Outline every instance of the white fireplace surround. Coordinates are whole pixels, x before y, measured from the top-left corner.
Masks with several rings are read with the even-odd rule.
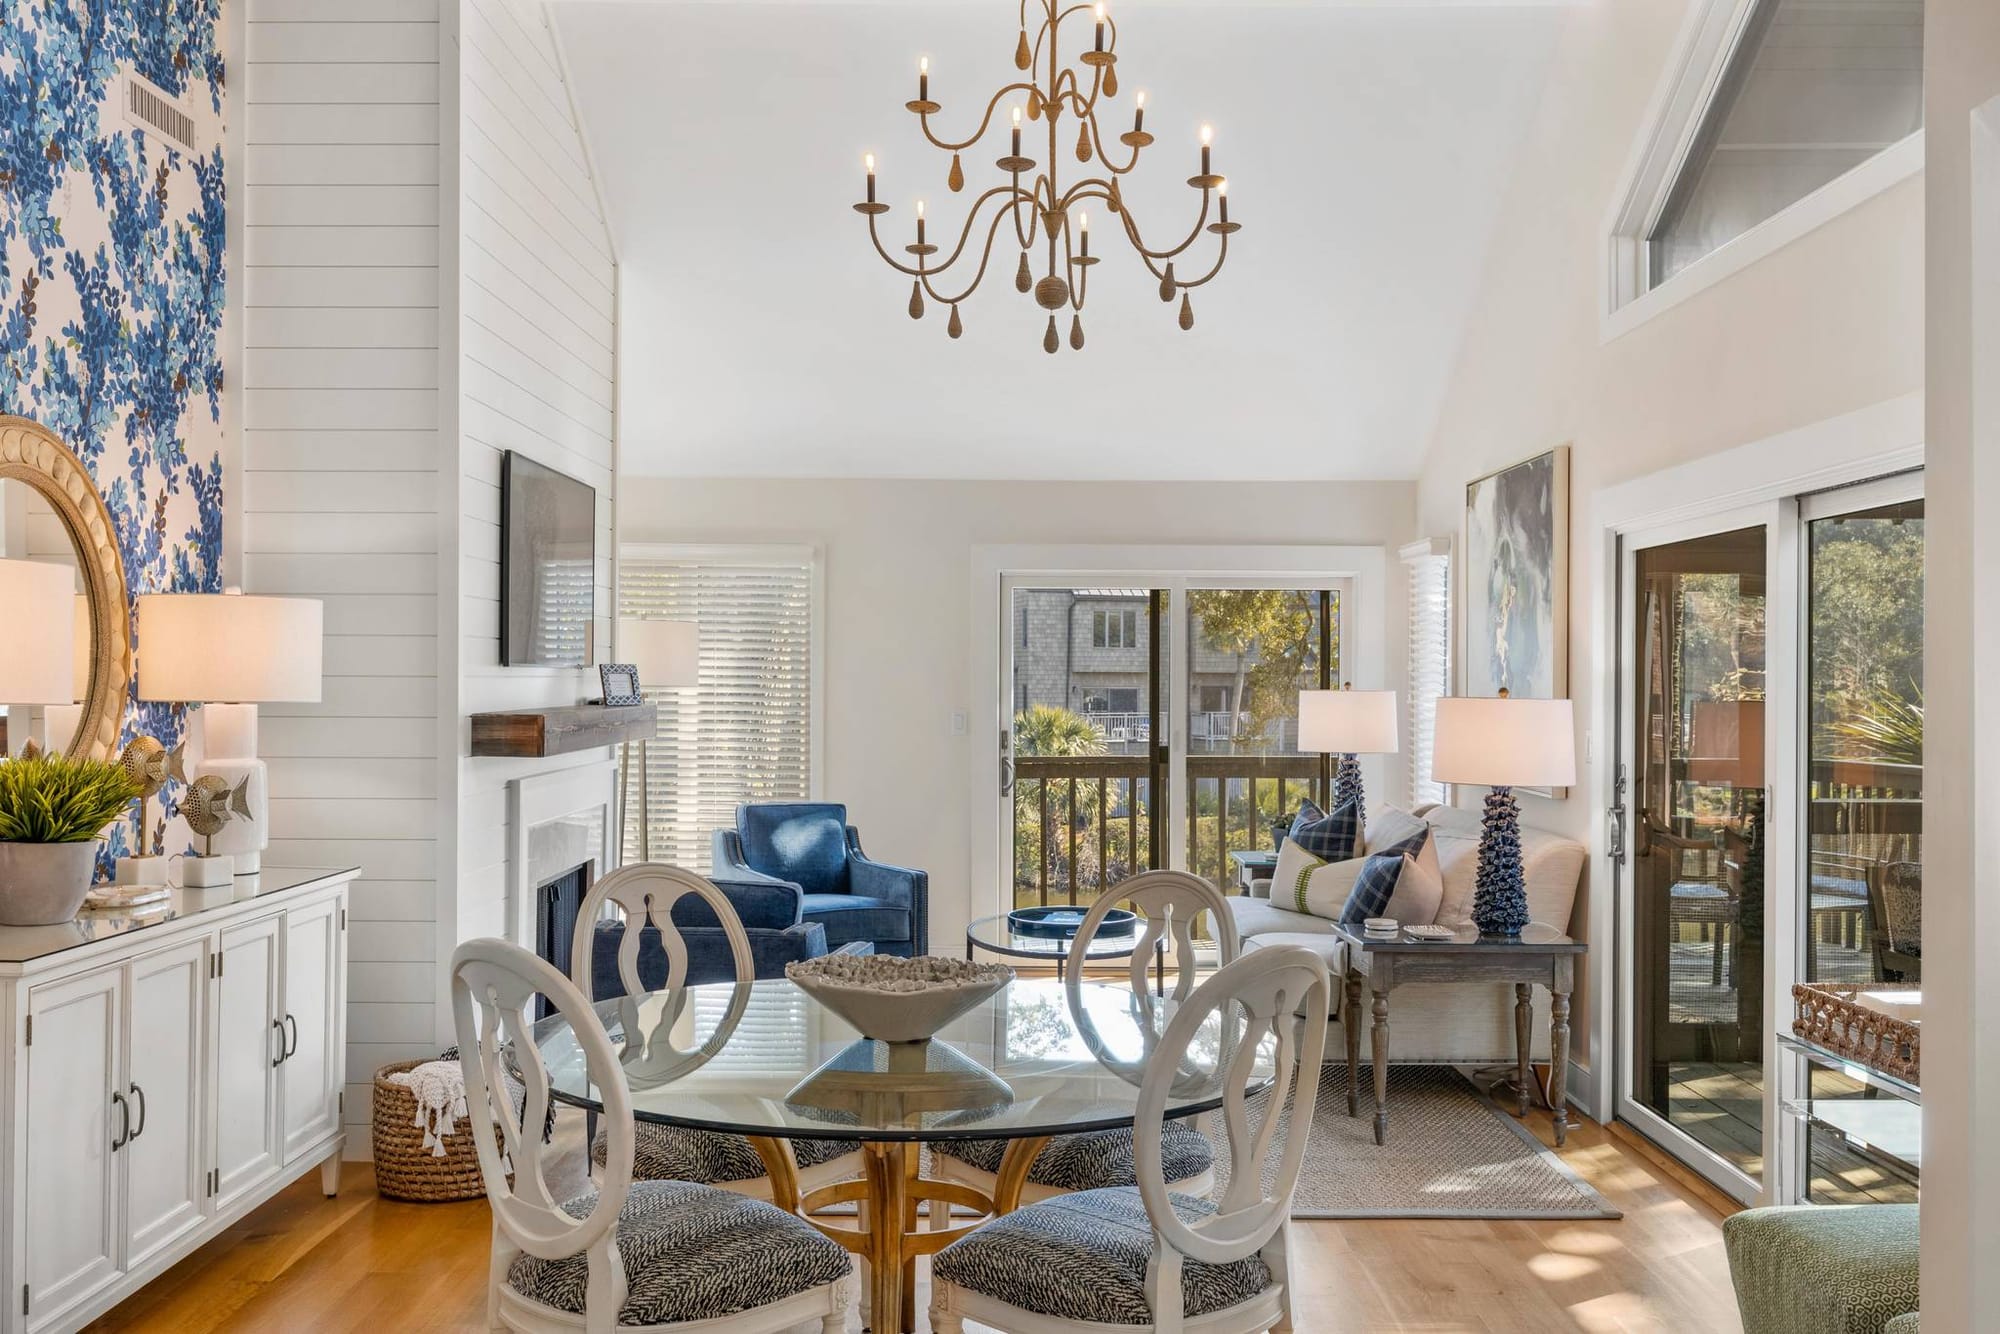
[[[507,938],[532,953],[536,947],[536,919],[531,898],[538,887],[580,865],[594,862],[599,877],[617,866],[615,827],[616,766],[609,760],[510,780],[507,785],[509,857],[506,910]]]

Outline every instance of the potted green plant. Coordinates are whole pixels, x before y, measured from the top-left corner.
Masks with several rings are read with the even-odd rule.
[[[0,924],[19,926],[61,924],[74,918],[90,888],[98,834],[139,794],[137,784],[117,765],[95,760],[70,760],[55,755],[0,762]]]

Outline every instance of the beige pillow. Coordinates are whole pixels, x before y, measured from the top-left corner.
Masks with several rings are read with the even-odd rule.
[[[1443,900],[1444,887],[1436,850],[1436,837],[1425,838],[1419,853],[1404,855],[1404,865],[1383,915],[1394,919],[1402,925],[1420,925],[1434,923]]]
[[[1368,859],[1361,857],[1343,861],[1325,863],[1309,872],[1306,879],[1301,910],[1328,920],[1336,921],[1340,919],[1353,887]]]
[[[1382,805],[1370,816],[1364,831],[1364,853],[1374,853],[1409,839],[1427,829],[1427,822],[1394,806]]]
[[[1270,901],[1279,908],[1305,913],[1305,881],[1310,873],[1326,864],[1324,860],[1308,852],[1291,839],[1287,837],[1281,846],[1269,890]]]

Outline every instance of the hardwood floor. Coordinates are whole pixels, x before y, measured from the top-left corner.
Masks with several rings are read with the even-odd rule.
[[[1360,1334],[1364,1331],[1476,1331],[1480,1334],[1574,1330],[1722,1334],[1739,1328],[1718,1226],[1728,1201],[1657,1166],[1623,1136],[1587,1122],[1573,1127],[1562,1156],[1626,1214],[1620,1221],[1308,1221],[1298,1224],[1295,1265],[1301,1334]],[[484,1203],[403,1205],[376,1197],[368,1164],[347,1164],[340,1198],[328,1201],[318,1192],[317,1175],[296,1185],[90,1327],[94,1330],[194,1331],[468,1331],[482,1329],[489,1225]],[[1552,1141],[1546,1114],[1531,1122],[1546,1143]]]

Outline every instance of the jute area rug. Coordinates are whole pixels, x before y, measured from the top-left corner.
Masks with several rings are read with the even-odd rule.
[[[1623,1215],[1510,1115],[1498,1107],[1458,1070],[1448,1066],[1392,1066],[1390,1075],[1388,1143],[1378,1147],[1373,1140],[1372,1076],[1363,1064],[1360,1115],[1347,1116],[1345,1063],[1324,1064],[1311,1133],[1291,1212],[1295,1218],[1616,1219]],[[1219,1115],[1208,1128],[1218,1143],[1218,1199],[1229,1172]],[[1282,1112],[1274,1149],[1289,1130],[1290,1107]]]

